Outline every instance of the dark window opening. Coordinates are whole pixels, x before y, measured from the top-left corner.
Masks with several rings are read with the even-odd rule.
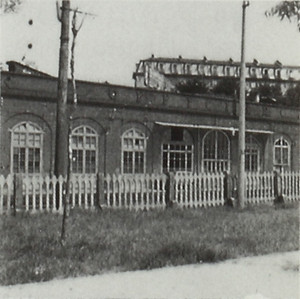
[[[174,141],[183,141],[183,129],[178,127],[174,127],[172,128],[171,129],[171,140]]]

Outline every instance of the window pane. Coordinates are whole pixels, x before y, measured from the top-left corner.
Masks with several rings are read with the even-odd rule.
[[[245,154],[245,170],[248,171],[258,171],[258,158],[259,160],[258,150],[257,150],[246,149]]]
[[[73,173],[95,173],[97,168],[96,166],[97,144],[97,136],[94,130],[86,126],[82,126],[73,130],[71,141],[72,153],[72,169]]]
[[[28,146],[29,146],[33,147],[34,145],[34,135],[35,134],[32,133],[28,134]]]
[[[283,148],[282,151],[282,163],[283,165],[287,165],[289,164],[288,157],[288,148]]]
[[[96,156],[95,151],[91,150],[93,151],[86,151],[86,158],[85,167],[86,165],[85,173],[95,173],[96,169]]]
[[[289,144],[285,139],[281,137],[281,138],[276,140],[274,144],[274,160],[273,162],[274,166],[280,169],[283,167],[288,168],[286,167],[290,165],[290,148]]]
[[[41,170],[41,157],[42,137],[42,133],[38,127],[30,123],[22,123],[14,128],[12,132],[12,143],[13,147],[12,158],[13,163],[12,167],[12,171],[16,173],[39,173]]]
[[[83,136],[78,136],[78,140],[77,138],[78,142],[78,148],[83,148],[84,143],[83,140]]]
[[[135,154],[135,173],[143,173],[144,171],[144,153],[142,152],[138,152],[136,153]]]
[[[83,171],[83,151],[81,150],[73,150],[72,153],[72,171],[75,173],[82,173]]]
[[[33,149],[29,149],[28,158],[28,171],[29,173],[33,173],[34,171],[34,154]]]
[[[162,148],[163,148],[162,158],[163,170],[164,172],[173,171],[192,171],[192,145],[164,144]]]
[[[229,167],[229,161],[230,157],[229,152],[229,141],[225,134],[219,131],[210,131],[205,137],[203,141],[203,170],[209,172],[216,172],[228,170],[227,167]]]
[[[21,133],[17,135],[19,136],[18,142],[18,145],[24,147],[26,146],[26,135],[25,133]]]
[[[281,149],[279,148],[275,148],[275,164],[280,165],[282,161],[281,160]]]
[[[123,160],[124,158],[123,163],[124,173],[133,173],[133,152],[124,152],[123,155]]]
[[[122,162],[123,170],[122,168],[123,173],[142,173],[145,171],[144,166],[145,155],[146,145],[146,139],[144,134],[135,129],[130,130],[125,132],[122,137],[123,164]]]
[[[16,173],[25,173],[25,153],[26,149],[24,148],[13,148],[13,172]]]
[[[169,168],[168,163],[169,162],[168,158],[168,154],[167,152],[163,152],[163,171],[168,171]],[[165,149],[165,144],[164,147]]]

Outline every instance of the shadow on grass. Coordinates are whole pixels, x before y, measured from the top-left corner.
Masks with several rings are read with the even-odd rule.
[[[227,259],[227,254],[226,250],[218,252],[214,249],[208,248],[204,245],[199,247],[197,247],[192,244],[185,244],[177,242],[173,242],[166,245],[162,247],[142,258],[139,262],[139,269],[149,269],[158,268],[166,266],[173,266],[186,264],[199,263],[209,263],[221,261]]]

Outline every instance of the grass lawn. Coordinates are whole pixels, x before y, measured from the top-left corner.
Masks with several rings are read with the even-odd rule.
[[[1,228],[0,235],[0,284],[5,285],[38,281],[44,281],[57,278],[98,274],[107,271],[123,271],[141,269],[148,269],[172,265],[208,262],[216,262],[224,259],[278,252],[290,251],[299,249],[299,203],[293,203],[284,208],[276,209],[272,206],[261,205],[240,210],[221,207],[217,208],[181,210],[177,209],[157,210],[146,212],[132,212],[125,210],[112,210],[92,211],[72,210],[67,223],[67,242],[63,248],[59,242],[62,216],[54,214],[18,214],[14,217],[4,215],[0,217]]]

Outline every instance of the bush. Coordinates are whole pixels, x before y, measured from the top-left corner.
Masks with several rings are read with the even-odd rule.
[[[176,85],[176,90],[180,92],[180,93],[195,94],[203,94],[208,93],[208,88],[206,84],[199,80],[195,79],[193,80],[189,80],[185,82],[181,82]]]

